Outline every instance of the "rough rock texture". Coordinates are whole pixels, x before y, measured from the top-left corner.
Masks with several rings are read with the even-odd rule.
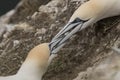
[[[3,34],[2,33],[0,38],[0,75],[4,75],[5,76],[15,74],[23,62],[25,58],[30,49],[43,42],[49,42],[55,35],[67,22],[72,14],[77,9],[77,7],[84,3],[86,0],[22,0],[18,6],[14,9],[14,12],[11,13],[9,15],[5,15],[0,18],[1,24],[3,24],[3,25],[0,25],[0,27],[1,29],[4,29]],[[111,73],[114,69],[112,70],[112,65],[117,65],[118,58],[116,59],[116,55],[114,55],[115,54],[115,52],[112,53],[112,49],[111,48],[115,44],[116,41],[119,41],[120,27],[119,23],[120,23],[120,17],[112,17],[112,18],[105,19],[99,22],[80,32],[79,32],[77,34],[71,37],[70,41],[66,45],[64,48],[61,49],[58,54],[60,55],[53,61],[46,74],[45,73],[44,80],[111,80],[108,78],[108,79],[101,79],[101,77],[100,76],[96,74],[99,69],[101,72],[100,73],[105,73],[106,74],[106,71],[108,71],[108,74],[112,75],[112,73]],[[112,64],[112,62],[110,63],[110,67],[108,68],[106,66],[109,66],[109,60],[113,59],[116,63]],[[105,65],[105,67],[102,67],[102,69],[103,71],[100,70],[99,67],[104,66]],[[100,79],[96,79],[96,76],[99,76],[98,78]],[[5,26],[11,26],[11,28],[10,27],[9,28]],[[108,64],[106,58],[110,59],[108,60]],[[107,65],[104,64],[105,61],[107,63]],[[118,67],[120,67],[119,64]],[[105,77],[108,77],[105,75]],[[116,80],[119,80],[119,79],[116,79]],[[15,29],[14,31],[13,29]],[[114,56],[112,56],[113,54]],[[110,57],[111,55],[112,57]],[[107,70],[105,68],[107,68]],[[105,69],[104,71],[103,69]],[[109,70],[110,69],[110,71]]]
[[[82,72],[80,72],[78,76],[74,79],[72,80],[120,80],[120,53],[119,55],[114,53],[111,53],[110,55],[105,58],[107,59],[103,59],[105,60],[98,65],[93,66],[95,67],[89,67],[86,71]]]

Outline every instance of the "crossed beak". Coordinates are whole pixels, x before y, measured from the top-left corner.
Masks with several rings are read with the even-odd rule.
[[[86,21],[84,21],[78,18],[77,17],[74,21],[70,22],[68,22],[68,23],[64,28],[59,31],[59,32],[52,40],[49,44],[49,47],[52,55],[52,53],[57,53],[65,44],[67,41],[68,39],[69,41],[69,38],[80,30],[83,25]]]

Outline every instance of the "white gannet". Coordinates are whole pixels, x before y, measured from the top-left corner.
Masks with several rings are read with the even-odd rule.
[[[41,79],[43,75],[46,71],[48,66],[53,58],[56,57],[56,54],[54,54],[50,55],[50,51],[48,45],[48,43],[43,43],[45,44],[41,44],[32,49],[28,54],[28,55],[25,61],[22,65],[21,67],[16,74],[12,76],[0,77],[0,80],[41,80]]]
[[[90,0],[86,2],[79,7],[73,14],[68,22],[65,27],[61,30],[60,31],[52,40],[49,45],[50,48],[52,52],[50,53],[55,53],[59,51],[59,49],[65,45],[66,40],[70,38],[71,36],[77,32],[82,30],[92,24],[100,20],[108,17],[120,15],[120,0]]]

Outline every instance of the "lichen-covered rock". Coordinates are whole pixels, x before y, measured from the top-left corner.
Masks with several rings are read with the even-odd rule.
[[[107,58],[103,60],[105,61],[103,61],[98,65],[94,65],[96,66],[87,69],[86,71],[82,72],[79,73],[78,77],[77,77],[74,79],[72,80],[120,80],[120,55],[115,53],[116,52],[113,53],[107,57],[105,57]]]
[[[50,0],[20,0],[22,1],[18,4],[14,10],[15,10],[14,15],[13,13],[8,22],[9,23],[16,23],[20,21],[23,21],[23,23],[25,19],[30,16],[36,11],[37,11],[39,6],[47,4]]]

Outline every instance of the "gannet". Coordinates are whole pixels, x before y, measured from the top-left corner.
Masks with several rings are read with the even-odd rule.
[[[52,52],[50,53],[55,53],[59,51],[61,47],[62,48],[65,45],[66,41],[74,34],[79,31],[80,31],[84,29],[92,24],[93,24],[100,20],[108,17],[120,15],[120,0],[90,0],[86,2],[79,7],[73,14],[68,22],[63,29],[61,29],[59,33],[53,38],[49,45],[50,48]]]
[[[48,45],[48,43],[44,43],[42,44],[41,44],[32,49],[28,54],[27,58],[26,59],[16,74],[12,76],[2,77],[0,77],[0,80],[41,80],[42,78],[42,77],[46,71],[48,66],[54,57],[55,57],[57,56],[53,54],[51,55],[50,56],[50,51]]]

